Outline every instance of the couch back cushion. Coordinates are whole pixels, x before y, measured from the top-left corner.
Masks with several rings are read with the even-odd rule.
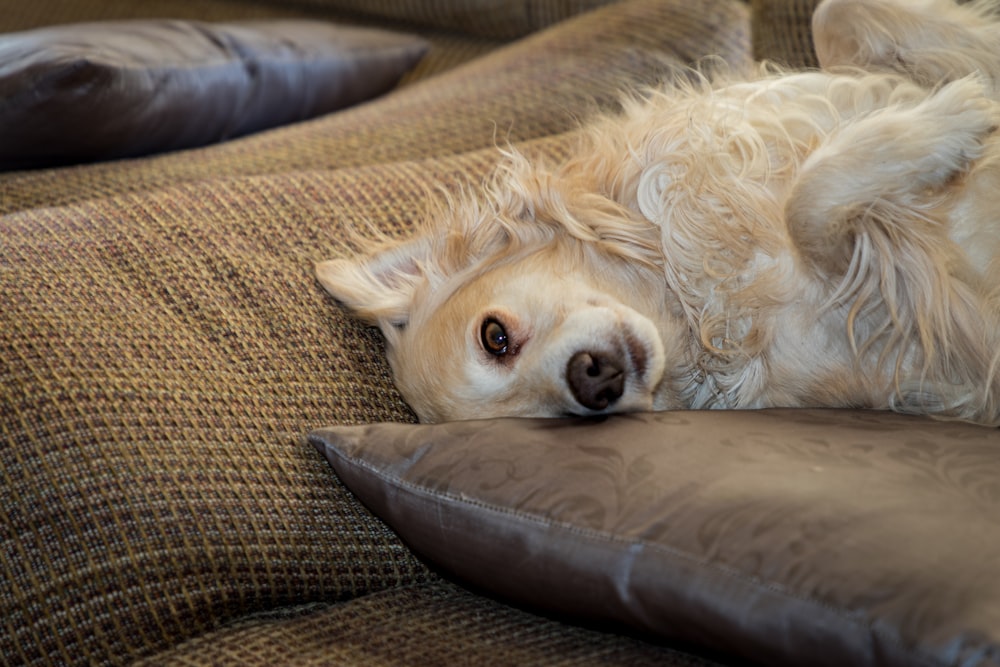
[[[363,16],[370,16],[496,38],[510,39],[520,37],[586,11],[611,3],[611,0],[564,0],[557,2],[542,0],[421,0],[402,2],[395,0],[304,0],[304,4],[321,9],[356,13]]]
[[[769,60],[784,66],[795,68],[818,66],[812,40],[811,21],[813,11],[821,0],[751,0],[753,21],[753,53],[756,60]]]
[[[65,203],[92,197],[95,191],[116,193],[145,190],[165,184],[214,178],[220,174],[251,175],[313,169],[338,169],[387,161],[419,159],[479,149],[509,142],[523,141],[570,130],[597,107],[615,105],[623,88],[653,84],[664,76],[666,68],[717,53],[737,68],[749,61],[749,11],[740,0],[714,0],[693,6],[683,0],[628,0],[578,17],[493,52],[464,66],[393,92],[372,104],[329,115],[306,125],[275,130],[203,150],[177,153],[126,165],[100,164],[73,171],[21,173],[0,180],[0,211]]]

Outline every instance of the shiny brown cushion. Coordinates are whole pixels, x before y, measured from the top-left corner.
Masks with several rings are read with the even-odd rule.
[[[1000,657],[1000,435],[997,430],[873,412],[789,411],[658,413],[599,420],[503,420],[427,425],[382,424],[324,429],[310,436],[345,484],[418,552],[448,572],[509,599],[555,611],[631,624],[640,629],[773,665],[997,665]]]
[[[419,38],[404,34],[308,21],[213,24],[187,21],[153,20],[65,25],[0,36],[0,169],[135,156],[202,145],[301,120],[358,103],[388,90],[424,53],[428,45]]]

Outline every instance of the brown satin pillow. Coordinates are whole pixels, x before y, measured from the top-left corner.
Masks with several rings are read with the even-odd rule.
[[[1000,433],[995,429],[873,412],[776,410],[755,412],[685,412],[629,415],[602,420],[494,420],[425,425],[381,424],[323,429],[309,436],[347,486],[417,552],[459,578],[512,600],[557,612],[627,623],[646,631],[772,665],[889,666],[1000,665]]]
[[[127,157],[203,145],[319,115],[369,99],[391,88],[422,57],[428,46],[424,39],[404,34],[311,21],[279,21],[220,24],[167,20],[138,20],[58,26],[0,36],[0,168],[18,168]]]

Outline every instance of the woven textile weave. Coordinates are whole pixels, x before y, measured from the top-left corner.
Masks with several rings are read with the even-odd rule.
[[[781,2],[773,0],[752,0],[753,16],[753,53],[758,60],[769,60],[787,67],[815,67],[819,64],[812,49],[811,16],[819,0],[796,0],[789,2]]]
[[[521,141],[572,129],[596,104],[614,101],[624,86],[655,83],[670,63],[695,61],[707,53],[719,53],[738,63],[748,51],[749,34],[744,30],[745,13],[739,3],[705,3],[698,12],[683,9],[683,3],[627,2],[578,17],[566,25],[535,35],[469,65],[410,86],[391,97],[318,120],[224,144],[211,150],[173,154],[131,165],[99,164],[73,171],[38,172],[0,179],[0,200],[6,210],[74,201],[102,194],[140,190],[185,180],[199,180],[220,175],[278,173],[301,169],[329,169],[458,153],[499,143]],[[739,26],[719,32],[718,25]]]
[[[139,160],[0,175],[0,657],[11,664],[125,664],[146,656],[152,664],[304,664],[323,663],[442,664],[461,654],[492,664],[611,664],[703,665],[707,662],[641,641],[568,626],[505,607],[443,582],[337,483],[301,434],[325,424],[414,419],[392,386],[377,334],[347,319],[312,280],[312,263],[350,250],[351,231],[372,226],[394,233],[410,228],[433,188],[477,181],[497,159],[496,143],[517,142],[530,152],[558,158],[582,115],[613,103],[621,86],[656,82],[666,65],[720,53],[738,64],[750,57],[749,7],[738,0],[626,0],[563,21],[504,46],[499,39],[517,31],[506,27],[472,38],[457,31],[425,33],[435,45],[428,64],[398,91],[362,107],[230,143]],[[163,15],[214,20],[276,16],[338,16],[319,0],[306,4],[171,0],[149,2],[44,0],[28,3],[0,0],[0,28],[14,30],[50,22]],[[518,30],[526,32],[598,3],[540,3]],[[372,650],[361,635],[386,639]],[[426,635],[426,646],[403,640]]]
[[[288,646],[296,647],[294,663],[320,665],[369,664],[388,665],[542,665],[546,667],[620,665],[635,667],[711,667],[717,663],[623,635],[570,627],[493,601],[461,589],[451,583],[441,581],[396,588],[369,595],[349,605],[315,605],[291,614],[261,615],[230,626],[138,663],[144,667],[165,667],[198,664],[228,665],[267,664],[289,664]]]

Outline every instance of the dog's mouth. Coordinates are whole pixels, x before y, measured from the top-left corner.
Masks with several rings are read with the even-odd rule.
[[[627,329],[624,333],[623,340],[626,352],[630,362],[633,373],[642,381],[646,380],[646,375],[648,367],[648,352],[646,346],[631,329]]]
[[[619,342],[626,364],[625,372],[627,376],[626,387],[621,398],[614,407],[617,410],[626,411],[640,409],[651,409],[654,396],[661,381],[666,361],[659,331],[651,321],[640,317],[625,317],[621,322]]]

